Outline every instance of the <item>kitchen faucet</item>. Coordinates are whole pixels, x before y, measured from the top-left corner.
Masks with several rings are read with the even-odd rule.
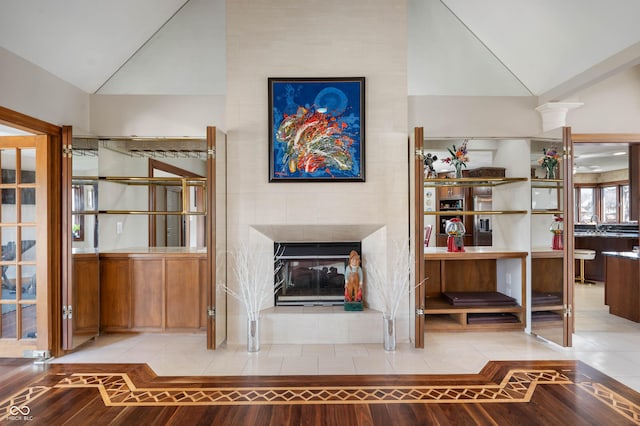
[[[599,222],[599,218],[597,215],[593,215],[590,220],[591,222],[595,223],[595,229],[597,232],[601,231],[601,229],[602,225]]]

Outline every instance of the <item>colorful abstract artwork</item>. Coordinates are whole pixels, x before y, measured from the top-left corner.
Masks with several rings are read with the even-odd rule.
[[[365,81],[363,76],[351,78],[269,78],[269,141],[270,181],[364,181],[364,89]]]

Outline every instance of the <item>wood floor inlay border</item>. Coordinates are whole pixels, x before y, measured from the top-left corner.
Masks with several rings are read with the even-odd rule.
[[[598,399],[618,412],[622,415],[639,424],[640,424],[640,406],[625,398],[603,385],[598,383],[588,382],[578,383],[578,386],[594,395]]]
[[[97,387],[106,406],[226,405],[264,404],[268,405],[291,404],[359,404],[365,402],[371,404],[382,403],[468,403],[473,401],[485,403],[498,402],[528,402],[538,385],[561,384],[572,384],[571,379],[556,370],[525,370],[516,369],[509,371],[501,383],[488,385],[446,386],[385,386],[281,387],[186,388],[137,388],[127,374],[74,374],[61,380],[55,388],[76,388]]]
[[[302,423],[349,426],[359,424],[513,424],[529,418],[533,424],[557,425],[576,424],[622,424],[640,425],[640,394],[579,361],[491,361],[478,374],[299,376],[157,376],[146,364],[48,364],[38,369],[29,365],[6,368],[0,376],[0,424],[15,420],[33,420],[38,424],[185,424],[298,424]]]

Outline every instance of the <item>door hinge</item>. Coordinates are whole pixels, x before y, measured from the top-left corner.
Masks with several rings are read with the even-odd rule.
[[[62,319],[64,320],[68,319],[72,319],[72,306],[70,305],[64,306],[63,304],[62,311]]]
[[[423,308],[416,308],[415,312],[415,316],[424,316],[425,314],[425,312]]]
[[[416,157],[419,159],[424,159],[424,154],[423,150],[419,149],[416,149],[415,152]]]
[[[207,307],[207,316],[211,318],[215,319],[216,313],[216,309],[211,307]]]
[[[207,149],[207,156],[209,156],[213,158],[215,158],[215,154],[216,152],[215,147],[214,147]]]
[[[566,318],[567,316],[567,318],[572,316],[572,305],[564,305],[564,311],[563,313]]]
[[[71,157],[72,155],[72,145],[63,145],[62,150],[63,148],[63,157]]]

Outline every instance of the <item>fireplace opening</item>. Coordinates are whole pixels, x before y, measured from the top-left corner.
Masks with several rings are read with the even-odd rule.
[[[348,265],[349,254],[353,249],[361,255],[361,242],[324,242],[304,243],[274,242],[274,251],[276,261],[281,267],[274,281],[283,283],[275,294],[275,306],[325,306],[344,305],[345,270]]]

